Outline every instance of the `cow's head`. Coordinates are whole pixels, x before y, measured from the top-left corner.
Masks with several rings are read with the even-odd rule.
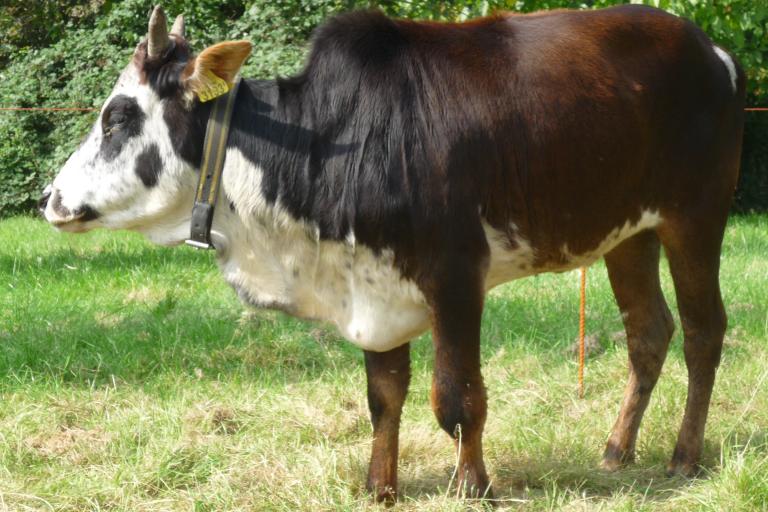
[[[46,219],[63,231],[82,232],[95,228],[130,229],[142,232],[158,243],[175,243],[187,238],[190,216],[209,106],[201,102],[221,80],[231,84],[251,49],[250,43],[243,41],[221,43],[208,48],[194,57],[185,38],[183,18],[178,16],[169,34],[164,12],[158,5],[150,16],[148,37],[138,45],[131,61],[121,74],[116,85],[103,106],[97,121],[81,145],[71,156],[43,195],[40,205]]]

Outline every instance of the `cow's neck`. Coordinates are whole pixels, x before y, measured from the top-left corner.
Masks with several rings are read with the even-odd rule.
[[[357,145],[353,142],[344,140],[344,135],[331,133],[333,122],[326,126],[317,126],[314,99],[305,97],[301,84],[290,82],[260,81],[244,81],[233,118],[229,142],[229,152],[237,152],[255,168],[260,169],[259,200],[265,202],[265,206],[279,207],[294,218],[309,222],[316,226],[323,240],[344,240],[350,232],[350,224],[343,209],[344,172],[355,157]],[[242,164],[231,166],[228,161],[227,167],[243,168]],[[247,209],[253,206],[246,203],[239,205]]]

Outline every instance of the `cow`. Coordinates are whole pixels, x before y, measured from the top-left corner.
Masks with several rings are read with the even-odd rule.
[[[627,5],[592,11],[563,10],[522,15],[504,12],[461,23],[397,20],[374,10],[348,12],[329,19],[315,31],[304,69],[294,76],[272,80],[242,80],[236,93],[211,236],[224,277],[246,303],[329,323],[364,352],[368,399],[374,438],[366,486],[379,502],[396,499],[399,422],[409,382],[409,341],[430,328],[435,351],[431,401],[438,423],[458,445],[458,483],[471,497],[492,495],[482,454],[482,433],[486,417],[486,393],[480,367],[480,328],[485,294],[496,285],[539,273],[568,271],[604,259],[628,339],[629,377],[620,411],[606,444],[602,467],[612,471],[633,460],[638,428],[664,361],[675,325],[659,282],[660,248],[665,249],[679,306],[688,376],[687,403],[668,473],[693,476],[698,470],[708,409],[727,322],[719,287],[720,250],[740,161],[746,77],[737,62],[691,22],[650,7]],[[171,245],[187,240],[211,102],[206,100],[213,82],[231,87],[252,48],[248,41],[221,42],[194,54],[184,34],[183,17],[168,32],[166,16],[158,5],[150,18],[149,29],[101,110],[93,129],[60,171],[40,202],[46,219],[61,231],[82,232],[99,227],[138,231],[158,244]]]

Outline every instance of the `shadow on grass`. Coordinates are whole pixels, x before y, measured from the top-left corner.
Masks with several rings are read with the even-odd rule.
[[[574,462],[573,458],[543,457],[538,459],[509,456],[496,457],[491,464],[491,473],[494,495],[499,504],[519,504],[547,495],[551,498],[561,496],[567,502],[577,499],[590,498],[612,498],[618,495],[634,497],[646,503],[660,502],[675,497],[680,491],[701,485],[712,479],[718,478],[723,458],[731,458],[733,452],[758,454],[763,457],[768,451],[768,431],[763,429],[757,431],[731,432],[719,443],[706,440],[702,460],[702,470],[696,478],[666,475],[666,462],[671,455],[671,450],[660,446],[644,454],[643,461],[625,466],[618,471],[610,472],[599,468],[597,462]],[[442,470],[423,471],[417,478],[401,481],[401,495],[403,499],[417,501],[437,495],[457,496],[455,486],[445,492],[453,469],[447,467]]]
[[[54,247],[40,254],[0,255],[0,268],[12,270],[0,273],[0,279],[19,284],[16,297],[9,295],[14,312],[2,319],[11,321],[0,327],[0,342],[10,339],[7,350],[0,351],[0,374],[31,372],[89,385],[112,376],[128,382],[137,382],[163,371],[194,371],[199,368],[206,374],[223,375],[236,371],[243,375],[260,369],[298,372],[311,376],[323,371],[323,365],[331,366],[349,361],[359,364],[361,352],[323,325],[306,323],[277,314],[266,313],[255,326],[239,321],[243,308],[222,301],[221,289],[215,289],[216,299],[208,302],[206,295],[212,292],[202,284],[200,276],[204,273],[208,279],[218,274],[212,253],[203,253],[187,248],[159,248],[120,239],[108,239],[93,246]],[[533,319],[535,310],[521,297],[490,299],[483,326],[483,350],[486,357],[509,345],[512,340],[526,337],[532,323],[541,324],[531,349],[543,352],[560,344],[571,335],[571,328],[561,322]],[[99,289],[101,284],[113,294],[128,293],[134,281],[149,282],[158,281],[158,294],[166,294],[153,304],[130,304]],[[432,360],[431,342],[421,338],[413,352],[415,364]],[[81,290],[63,298],[47,297],[57,287],[62,291]],[[178,297],[168,295],[168,282],[184,288]],[[553,358],[551,353],[541,355],[559,365],[562,356]],[[554,309],[547,313],[551,319],[562,316]]]
[[[641,496],[644,501],[660,501],[673,497],[678,490],[689,487],[706,478],[694,479],[666,476],[664,466],[659,464],[635,464],[614,472],[603,471],[596,465],[576,464],[571,460],[548,458],[537,460],[516,458],[508,461],[497,459],[491,473],[494,498],[501,505],[522,503],[540,498],[545,495],[566,497],[566,501],[582,498],[610,498],[620,494]],[[452,471],[447,470],[426,472],[415,479],[400,482],[402,499],[418,501],[434,495],[458,496],[455,485],[446,493],[446,488]]]
[[[115,239],[93,247],[55,247],[37,254],[0,255],[0,282],[9,282],[6,297],[0,297],[0,379],[7,384],[30,376],[50,378],[76,385],[91,386],[118,380],[130,383],[140,383],[151,377],[169,372],[254,378],[265,372],[298,374],[312,378],[331,365],[329,354],[342,359],[352,357],[348,349],[332,347],[337,339],[325,329],[270,312],[244,318],[244,307],[222,299],[225,284],[212,290],[201,280],[218,274],[213,254],[186,248],[158,248]],[[147,297],[129,297],[138,282],[148,283]]]
[[[85,387],[111,383],[116,379],[122,382],[138,384],[167,374],[198,375],[255,380],[265,377],[274,378],[312,379],[338,364],[361,358],[351,348],[340,342],[329,332],[282,315],[266,313],[246,317],[240,308],[216,307],[202,309],[195,302],[167,293],[151,303],[124,303],[117,301],[106,306],[63,309],[57,308],[35,312],[36,303],[30,304],[17,321],[1,330],[0,379],[6,382],[42,377]]]

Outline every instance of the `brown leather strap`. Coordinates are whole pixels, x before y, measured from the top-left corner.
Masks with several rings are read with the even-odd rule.
[[[214,248],[210,238],[210,232],[224,164],[227,140],[236,96],[240,85],[239,76],[228,93],[219,97],[214,100],[207,125],[197,193],[193,207],[190,234],[187,244],[200,249],[209,249]]]

